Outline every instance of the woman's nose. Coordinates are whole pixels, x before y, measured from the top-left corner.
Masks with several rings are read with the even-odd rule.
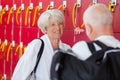
[[[56,24],[56,29],[59,29],[60,27],[60,25],[58,24]]]

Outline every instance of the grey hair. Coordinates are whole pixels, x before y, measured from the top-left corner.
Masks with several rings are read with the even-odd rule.
[[[59,23],[57,24],[62,24],[64,27],[64,17],[63,13],[59,10],[55,9],[51,9],[53,10],[48,10],[42,13],[38,20],[38,24],[39,30],[40,28],[42,32],[45,33],[46,33],[46,32],[45,28],[48,27],[49,27],[49,18],[51,17],[57,21]]]
[[[83,16],[83,20],[85,24],[89,24],[93,27],[98,27],[102,25],[112,25],[113,19],[111,12],[109,11],[106,5],[99,3],[90,7],[84,12]]]

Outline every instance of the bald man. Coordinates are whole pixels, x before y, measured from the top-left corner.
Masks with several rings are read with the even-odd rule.
[[[111,13],[108,9],[106,5],[99,3],[101,4],[97,4],[90,7],[86,9],[83,16],[83,20],[85,25],[86,34],[91,41],[98,40],[108,46],[116,48],[117,47],[119,47],[120,49],[120,41],[116,39],[113,35],[112,24],[113,26],[113,17]],[[89,49],[87,44],[86,41],[80,41],[78,42],[74,45],[73,45],[72,49],[73,51],[79,59],[84,60],[85,60],[90,56],[91,56],[92,53],[91,52]],[[96,44],[94,44],[94,46],[96,50],[100,50],[101,48]]]

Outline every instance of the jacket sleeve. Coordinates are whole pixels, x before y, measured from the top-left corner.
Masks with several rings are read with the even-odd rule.
[[[13,75],[11,79],[12,80],[25,80],[31,72],[33,69],[35,65],[38,51],[39,51],[41,45],[41,41],[36,39],[34,40],[30,43],[28,45],[26,49],[26,50],[23,55],[19,60],[14,70]]]

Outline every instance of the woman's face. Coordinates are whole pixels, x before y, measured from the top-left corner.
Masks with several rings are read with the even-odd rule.
[[[46,32],[51,39],[60,39],[63,33],[63,24],[58,24],[58,22],[52,18],[49,18],[49,25],[50,26],[46,27]]]

